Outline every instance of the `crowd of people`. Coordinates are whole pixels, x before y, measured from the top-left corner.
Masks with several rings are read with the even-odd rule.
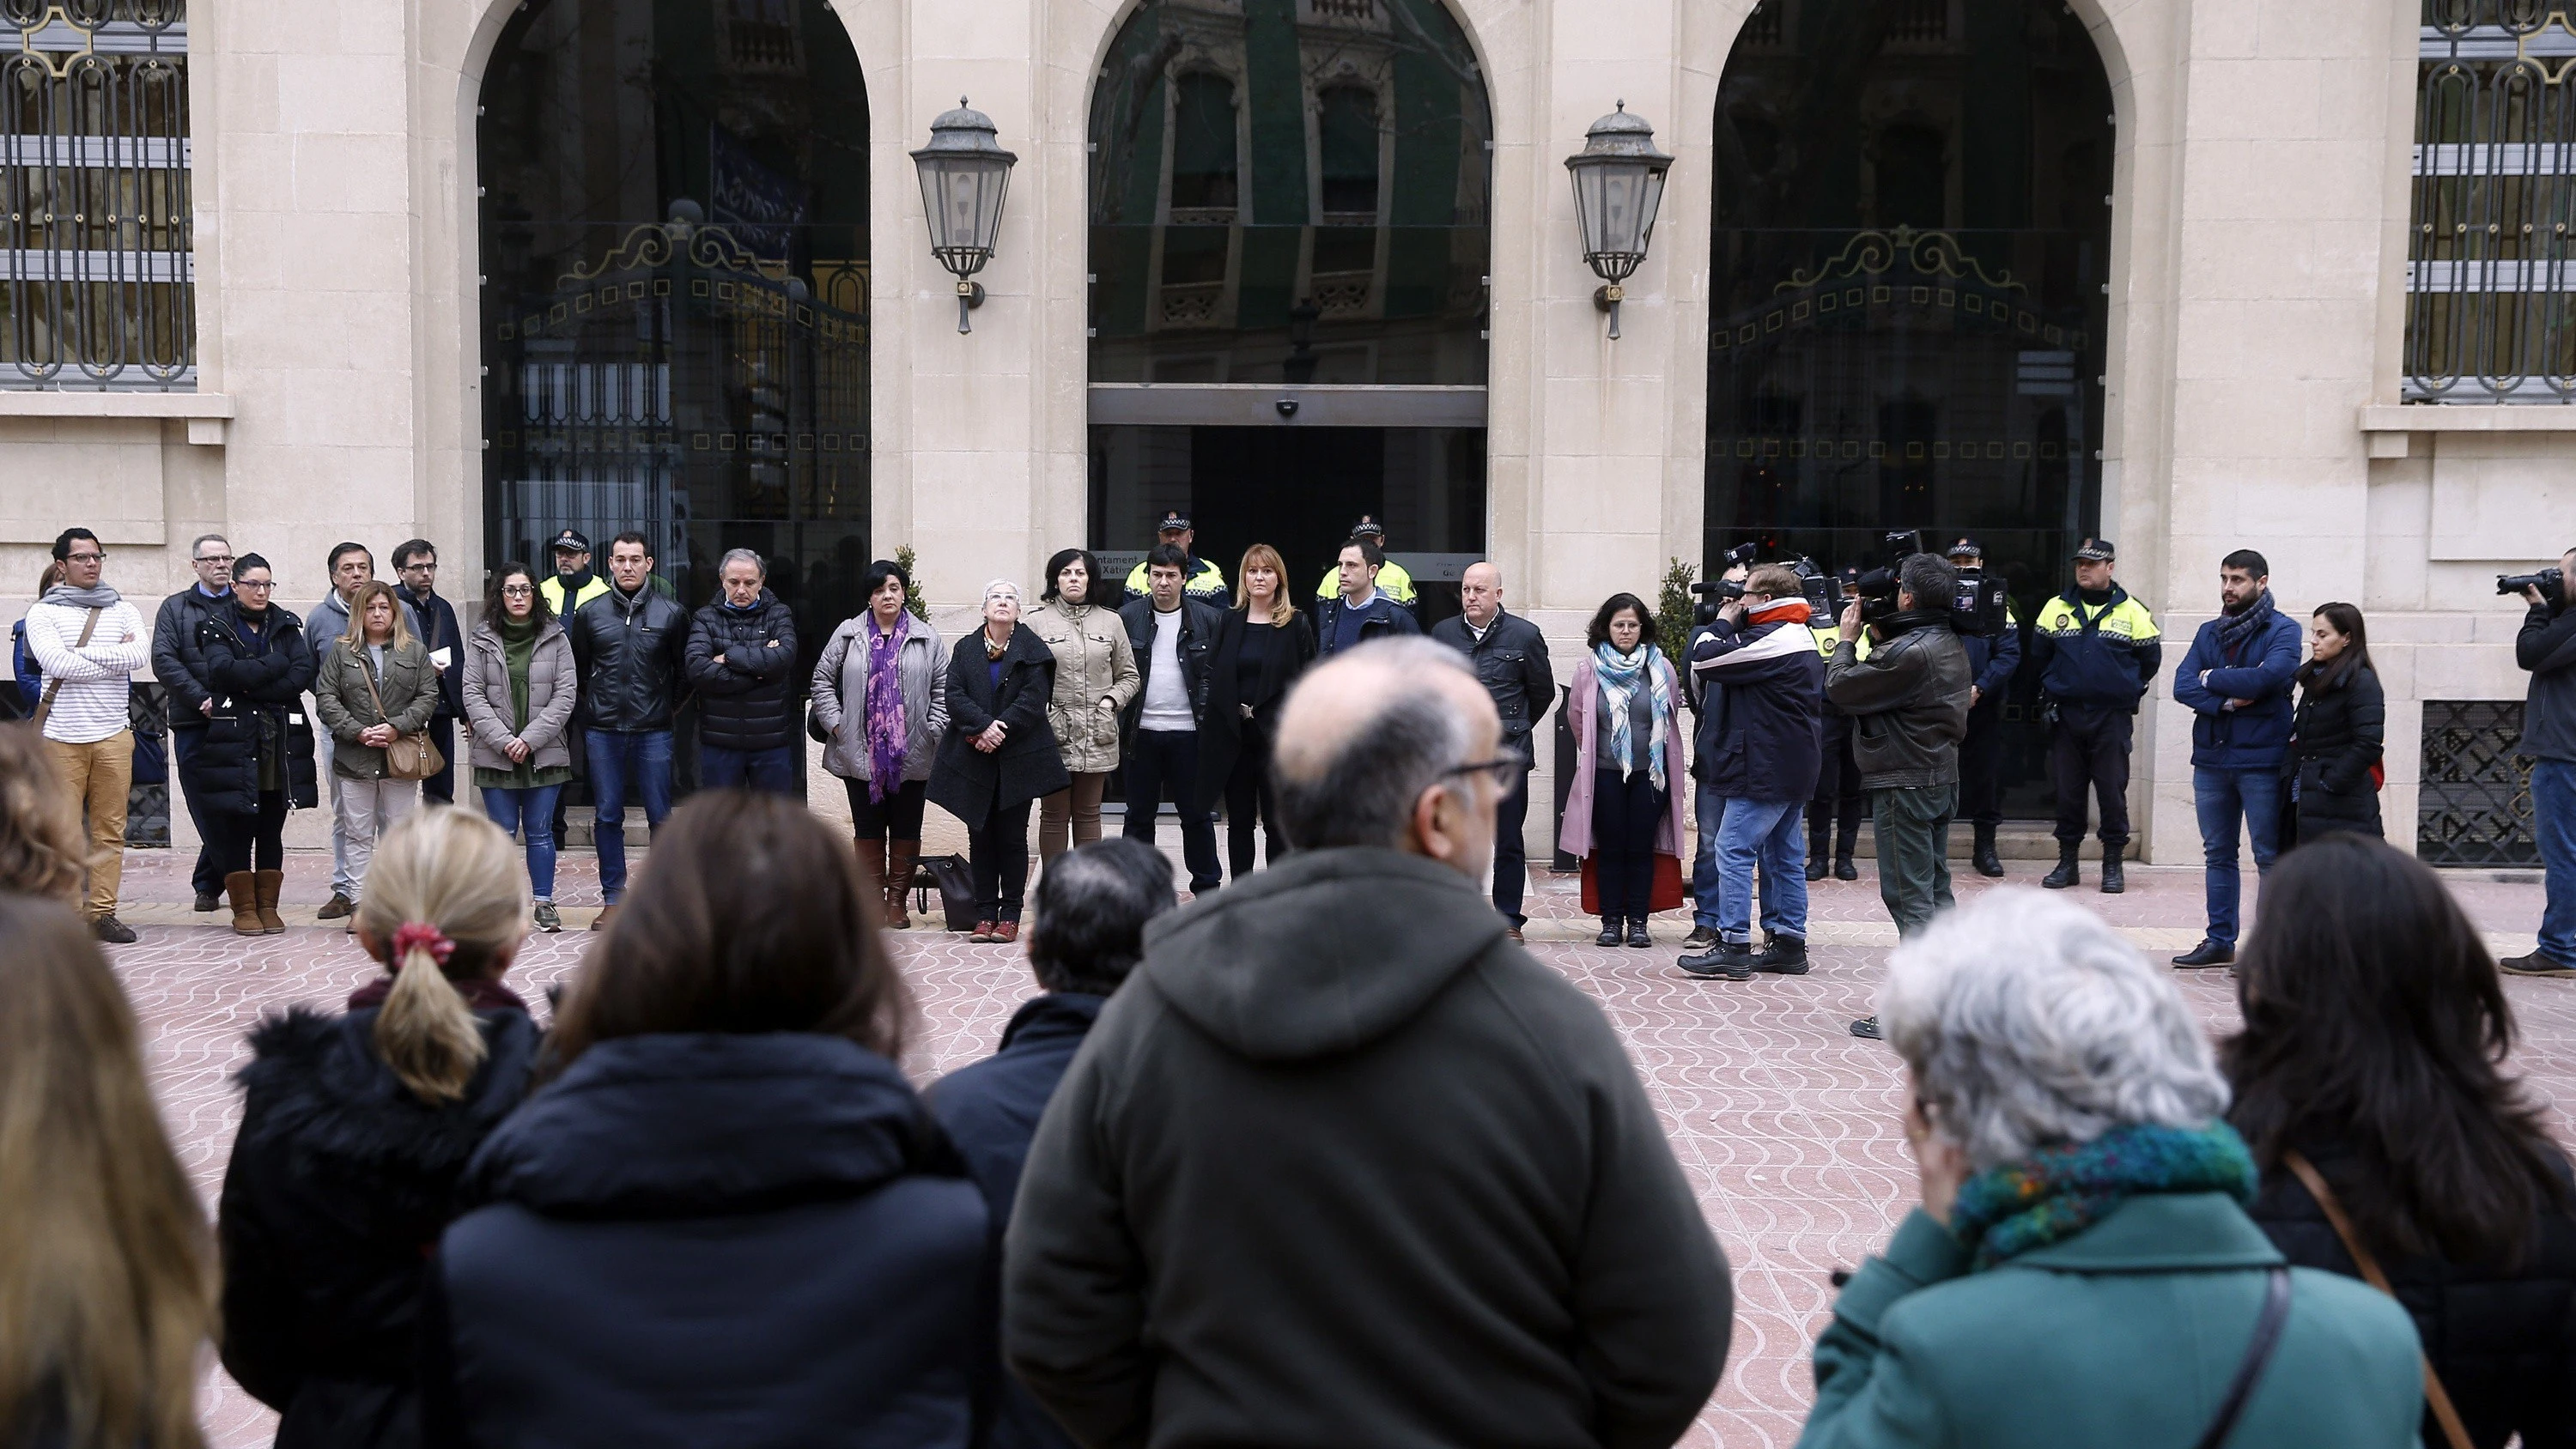
[[[864,855],[797,802],[750,788],[705,790],[678,809],[544,1028],[509,979],[537,911],[527,853],[486,815],[431,804],[374,837],[352,936],[381,969],[338,1009],[288,1008],[252,1033],[242,1119],[211,1225],[153,1107],[132,1010],[82,918],[81,808],[23,726],[0,729],[0,1280],[0,1431],[12,1445],[192,1447],[202,1353],[281,1414],[280,1444],[483,1446],[585,1442],[902,1445],[1674,1443],[1700,1413],[1730,1349],[1733,1278],[1633,1064],[1596,1001],[1525,951],[1484,891],[1517,769],[1487,658],[1411,637],[1336,649],[1284,693],[1267,735],[1281,862],[1183,908],[1170,862],[1142,839],[1073,844],[1036,880],[1024,948],[1036,985],[988,1059],[917,1088],[902,1066],[917,1019]],[[2380,1446],[2576,1444],[2576,1179],[2531,1096],[2500,1067],[2517,1033],[2495,960],[2434,872],[2365,834],[2326,832],[2280,858],[2237,966],[2241,1028],[2213,1048],[2166,973],[2066,896],[2002,888],[1912,927],[1889,962],[1878,1017],[1902,1067],[1919,1202],[1846,1283],[1817,1342],[1805,1444]],[[1604,777],[1673,769],[1672,671],[1624,604],[1606,621],[1587,706]],[[1003,589],[987,598],[984,666],[950,670],[963,747],[1058,707],[1053,688],[1010,663],[1034,633]],[[1748,689],[1851,666],[1772,643],[1776,578],[1753,571],[1743,613],[1691,672]],[[901,699],[910,633],[899,614],[847,648],[887,660],[863,692]],[[1799,802],[1773,800],[1719,850],[1772,860]],[[1899,656],[1853,717],[1955,669]],[[865,738],[871,779],[904,780],[912,736]],[[1011,788],[1068,787],[1060,760]]]

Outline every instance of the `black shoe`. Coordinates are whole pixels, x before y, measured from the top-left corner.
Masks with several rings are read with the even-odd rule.
[[[1805,879],[1811,883],[1822,881],[1829,874],[1830,866],[1823,856],[1811,856],[1805,865]]]
[[[1623,943],[1624,933],[1622,920],[1618,917],[1604,916],[1601,930],[1596,939],[1596,945],[1602,947],[1618,947]]]
[[[2235,959],[2235,952],[2232,946],[2206,938],[2190,952],[2172,958],[2172,964],[2180,968],[2192,969],[2231,965]]]
[[[2110,894],[2123,893],[2125,888],[2123,854],[2125,847],[2106,847],[2102,868],[2102,875],[2099,888],[2101,893]]]
[[[1873,1040],[1882,1040],[1878,1018],[1874,1015],[1851,1023],[1849,1029],[1850,1034],[1856,1037]]]
[[[199,890],[194,895],[193,911],[200,913],[210,913],[221,909],[224,903],[221,893]]]
[[[2006,873],[1997,853],[1997,828],[1989,824],[1975,827],[1975,842],[1972,858],[1972,866],[1979,875],[1999,879]]]
[[[1792,936],[1776,935],[1771,937],[1762,953],[1751,962],[1754,971],[1789,975],[1806,974],[1810,968],[1804,939]]]
[[[1628,921],[1626,945],[1631,948],[1649,948],[1653,945],[1647,921],[1640,919]]]
[[[1855,881],[1859,879],[1859,873],[1850,854],[1841,854],[1836,857],[1833,869],[1834,878],[1841,881]]]
[[[2065,889],[2080,883],[2080,860],[2078,847],[2061,844],[2060,857],[2057,865],[2040,883],[2047,889]]]
[[[131,944],[137,940],[136,933],[112,914],[96,917],[90,924],[91,932],[98,941],[113,944]]]
[[[1750,944],[1720,941],[1707,953],[1699,955],[1683,955],[1676,963],[1679,968],[1693,975],[1705,978],[1720,978],[1738,981],[1749,980],[1753,973],[1755,960]]]
[[[2527,955],[2501,960],[2499,966],[2504,973],[2527,976],[2563,978],[2576,977],[2576,967],[2563,963],[2536,949]]]
[[[1717,944],[1719,938],[1716,930],[1705,926],[1695,927],[1682,944],[1683,951],[1687,954],[1694,954],[1707,951]]]

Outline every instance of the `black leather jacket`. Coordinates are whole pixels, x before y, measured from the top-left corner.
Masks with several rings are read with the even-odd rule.
[[[682,605],[648,584],[630,599],[614,587],[583,604],[565,623],[579,669],[579,716],[585,728],[631,733],[669,730],[683,690],[689,617]]]
[[[1555,700],[1556,684],[1543,634],[1534,623],[1500,610],[1480,641],[1474,636],[1463,616],[1441,620],[1430,629],[1431,638],[1467,654],[1478,678],[1491,695],[1501,717],[1501,744],[1524,751],[1536,724]]]
[[[1194,726],[1205,718],[1208,697],[1208,662],[1216,644],[1223,618],[1219,608],[1184,594],[1180,606],[1181,622],[1176,647]],[[1154,602],[1149,595],[1123,604],[1119,612],[1126,629],[1139,674],[1137,691],[1122,713],[1121,741],[1137,730],[1151,678],[1156,633]]]

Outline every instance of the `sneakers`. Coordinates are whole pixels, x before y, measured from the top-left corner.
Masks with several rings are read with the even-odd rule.
[[[1720,938],[1716,928],[1697,925],[1681,944],[1685,954],[1697,954],[1706,952],[1717,944]]]
[[[1733,942],[1720,940],[1706,954],[1684,955],[1676,961],[1677,966],[1689,974],[1707,979],[1721,978],[1734,981],[1750,980],[1754,970],[1755,957],[1749,942]]]
[[[1017,939],[1019,932],[1019,922],[1015,920],[1006,920],[995,923],[988,938],[994,943],[1010,943]]]
[[[111,913],[99,916],[91,921],[90,926],[93,935],[99,941],[112,944],[131,944],[137,940],[136,933]]]
[[[989,920],[976,922],[967,939],[973,943],[989,943],[994,940],[997,923]]]
[[[1631,948],[1647,949],[1653,945],[1647,920],[1636,919],[1628,922],[1626,945]]]
[[[343,893],[335,890],[330,899],[317,913],[317,919],[325,921],[347,918],[354,914],[355,903]]]
[[[554,903],[549,900],[539,900],[533,906],[533,925],[537,931],[548,934],[559,933],[562,927],[559,913]]]
[[[605,904],[588,928],[593,932],[603,932],[610,928],[619,909],[618,902]]]
[[[2044,888],[2055,890],[2070,888],[2080,882],[2080,860],[2079,847],[2061,843],[2059,860],[2055,868],[2042,879],[2041,883]]]
[[[1806,974],[1810,968],[1804,939],[1792,936],[1776,935],[1770,938],[1763,952],[1750,963],[1754,971],[1788,975]]]
[[[1625,937],[1623,918],[1605,915],[1602,919],[1602,928],[1596,939],[1596,945],[1600,947],[1617,947],[1622,945]]]
[[[2232,965],[2236,957],[2233,946],[2206,937],[2202,942],[2191,951],[2172,958],[2172,964],[2178,968],[2195,969]]]
[[[1851,1023],[1849,1029],[1850,1034],[1855,1037],[1872,1040],[1882,1040],[1878,1017],[1874,1015]]]
[[[2528,976],[2562,978],[2576,977],[2576,967],[2561,962],[2537,949],[2527,955],[2501,960],[2498,965],[2504,973]]]

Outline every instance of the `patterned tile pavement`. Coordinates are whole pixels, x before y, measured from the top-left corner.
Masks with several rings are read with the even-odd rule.
[[[1814,887],[1812,974],[1733,985],[1702,983],[1675,970],[1669,945],[1688,928],[1678,915],[1657,922],[1661,950],[1595,949],[1570,880],[1533,879],[1531,947],[1601,1001],[1629,1045],[1736,1273],[1736,1329],[1725,1378],[1687,1443],[1779,1447],[1793,1443],[1812,1389],[1805,1353],[1831,1311],[1830,1273],[1872,1252],[1914,1199],[1914,1173],[1897,1127],[1901,1082],[1890,1053],[1846,1034],[1847,1021],[1866,1013],[1893,936],[1870,879]],[[140,941],[114,955],[145,1026],[157,1091],[185,1161],[212,1204],[238,1112],[227,1078],[258,1013],[295,1001],[333,1002],[372,972],[344,935],[311,921],[325,862],[311,853],[290,855],[290,932],[261,942],[238,942],[217,916],[191,913],[182,863],[166,852],[134,852],[125,881]],[[1033,989],[1014,948],[975,946],[925,928],[900,938],[923,1020],[911,1068],[923,1081],[987,1053],[1012,1008]],[[2524,1036],[2515,1064],[2551,1101],[2562,1138],[2576,1140],[2576,981],[2508,980]],[[2151,954],[2183,951],[2199,938],[2198,870],[2132,867],[2126,896],[2078,893]],[[2542,903],[2537,883],[2458,875],[2452,885],[2499,951],[2527,951]],[[233,1449],[268,1443],[275,1419],[215,1370],[205,1402],[212,1446]],[[590,938],[577,930],[532,941],[513,980],[533,997],[567,977]],[[2232,983],[2223,971],[2184,974],[2183,991],[2214,1032],[2233,1027]],[[568,855],[559,896],[576,928],[599,900],[590,856]],[[2027,885],[2038,868],[2015,863],[2015,877]]]

